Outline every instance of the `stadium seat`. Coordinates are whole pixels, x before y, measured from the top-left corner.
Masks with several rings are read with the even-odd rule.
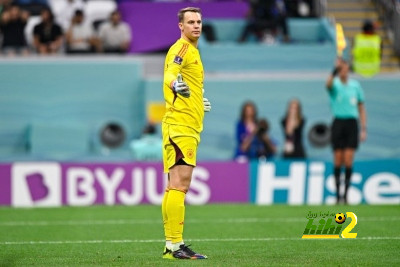
[[[89,129],[83,124],[64,123],[60,124],[52,122],[33,122],[28,131],[28,147],[31,154],[34,155],[47,157],[49,156],[54,157],[61,156],[86,155],[89,151]]]
[[[292,18],[288,20],[288,24],[291,40],[295,42],[313,42],[311,43],[320,42],[334,42],[334,39],[332,39],[328,32],[331,27],[330,25],[326,25],[324,19],[316,19],[312,18],[306,19],[304,18],[300,19]]]
[[[98,30],[100,25],[106,21],[108,20],[105,19],[98,19],[100,20],[96,20],[92,22],[93,29],[96,31]]]
[[[335,42],[334,33],[330,32],[331,25],[329,23],[326,18],[289,18],[288,23],[289,31],[291,40],[295,42],[302,42],[306,43],[315,42],[313,43],[322,42]],[[205,24],[211,25],[215,31],[217,42],[236,42],[239,38],[243,30],[247,23],[245,19],[206,19]]]
[[[218,42],[234,42],[238,40],[243,29],[246,24],[246,20],[242,19],[209,19],[211,20],[206,20],[205,24],[206,23],[210,25],[214,28],[216,36]]]
[[[62,11],[62,7],[63,9],[64,5],[63,1],[57,0],[48,0],[48,3],[51,9],[54,14],[60,14]]]
[[[85,12],[88,22],[93,23],[94,21],[107,19],[110,15],[112,11],[116,10],[117,8],[115,1],[109,0],[90,0],[92,1],[87,1],[85,8]]]
[[[41,22],[41,20],[40,16],[30,16],[28,20],[24,30],[25,35],[27,42],[29,46],[33,46],[33,30],[35,26]]]

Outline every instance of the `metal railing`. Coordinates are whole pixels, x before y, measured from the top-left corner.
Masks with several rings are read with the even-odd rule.
[[[388,37],[392,40],[395,52],[397,56],[400,56],[400,0],[372,0],[378,9],[381,18],[383,19],[384,23],[388,30]]]

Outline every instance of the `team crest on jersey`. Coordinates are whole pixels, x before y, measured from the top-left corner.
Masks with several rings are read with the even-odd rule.
[[[175,56],[174,61],[174,63],[181,65],[182,61],[183,63],[183,58],[179,57],[180,56]]]
[[[194,153],[193,149],[188,149],[187,152],[187,157],[190,159],[192,159],[194,155]]]

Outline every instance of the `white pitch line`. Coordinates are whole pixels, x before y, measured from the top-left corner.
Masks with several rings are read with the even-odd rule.
[[[112,243],[116,244],[131,243],[162,243],[166,240],[158,239],[143,239],[141,240],[77,240],[55,241],[8,241],[0,242],[0,245],[52,245],[75,244],[103,244]],[[188,242],[251,242],[256,241],[260,242],[275,241],[293,241],[326,240],[334,240],[332,239],[303,239],[300,237],[293,238],[277,237],[267,237],[265,238],[222,238],[220,239],[216,238],[194,239],[184,239]],[[398,237],[360,237],[353,239],[346,239],[349,240],[400,240],[400,236]]]
[[[54,221],[16,221],[0,222],[0,226],[7,226],[11,227],[16,226],[57,226],[96,225],[123,225],[146,224],[161,224],[161,219],[112,219],[110,220],[76,220]],[[230,218],[208,219],[187,219],[185,223],[194,224],[199,224],[210,223],[214,224],[239,223],[284,223],[303,222],[307,222],[307,218],[303,217],[304,218],[297,218]],[[370,222],[393,221],[400,221],[400,217],[358,217],[358,222],[366,221]]]
[[[76,220],[54,221],[16,221],[4,222],[0,222],[0,226],[56,226],[65,225],[69,226],[78,225],[115,225],[138,224],[152,224],[161,223],[161,218],[160,220],[140,219],[137,220],[133,219],[122,219],[118,220]]]

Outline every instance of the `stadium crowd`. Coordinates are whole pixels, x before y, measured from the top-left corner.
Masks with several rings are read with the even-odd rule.
[[[111,5],[115,9],[109,10],[108,14],[86,16],[85,11],[85,6],[88,1],[78,0],[57,0],[57,2],[44,0],[0,0],[0,11],[1,53],[7,56],[36,54],[57,54],[66,53],[70,54],[105,53],[127,53],[132,39],[131,29],[128,24],[121,20],[121,15],[117,9],[115,1],[110,1]]]
[[[261,159],[259,158],[271,159],[277,156],[279,150],[278,147],[278,142],[269,134],[270,126],[267,118],[259,118],[256,105],[251,101],[247,101],[242,106],[239,119],[236,126],[236,148],[234,158],[239,161],[244,160]],[[286,111],[281,121],[283,136],[284,134],[284,143],[282,149],[282,158],[289,159],[305,159],[306,155],[303,143],[303,131],[305,123],[305,119],[302,114],[300,101],[296,99],[292,99],[289,103]]]
[[[0,0],[0,34],[1,54],[8,56],[36,54],[60,54],[64,53],[71,54],[106,53],[128,53],[132,39],[132,30],[128,24],[121,20],[121,15],[117,10],[117,4],[125,1],[106,0],[102,1],[90,0]],[[308,17],[314,14],[312,1],[284,0],[270,0],[266,1],[256,0],[241,0],[249,3],[248,22],[239,41],[244,42],[252,34],[260,40],[282,38],[285,42],[290,40],[286,21],[286,17]],[[206,25],[204,30],[207,38],[213,30],[210,25]],[[184,2],[186,1],[164,0],[152,1],[148,2]],[[206,0],[188,1],[189,2],[211,2]],[[92,7],[91,12],[88,11],[88,6]]]

